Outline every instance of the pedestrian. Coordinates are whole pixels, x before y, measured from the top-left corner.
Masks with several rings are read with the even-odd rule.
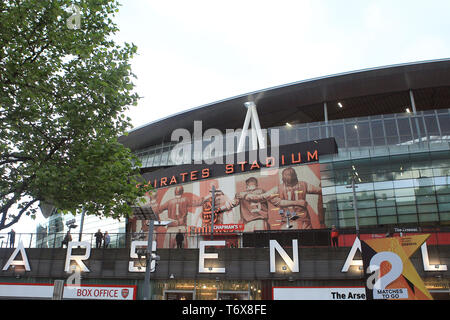
[[[10,239],[10,248],[13,248],[15,243],[15,233],[14,229],[11,229],[9,233],[8,232]]]
[[[109,246],[110,242],[110,236],[107,231],[106,231],[104,235],[104,248],[107,248]]]
[[[62,248],[63,248],[65,244],[68,248],[68,243],[72,241],[72,237],[70,233],[70,229],[66,234],[62,242],[61,247]]]
[[[176,238],[177,248],[182,248],[183,246],[184,236],[182,232],[181,233],[181,229],[180,228],[177,234],[176,233]]]
[[[94,235],[96,239],[96,248],[100,248],[102,243],[103,237],[103,235],[100,229],[98,229],[98,233],[97,231]]]
[[[336,225],[332,225],[331,234],[332,246],[334,247],[338,247],[338,241],[339,233],[336,227],[334,226]]]

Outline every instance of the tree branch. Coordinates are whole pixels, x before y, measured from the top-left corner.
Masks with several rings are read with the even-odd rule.
[[[17,223],[23,214],[23,213],[27,211],[29,207],[37,201],[39,201],[39,199],[34,199],[28,203],[25,207],[21,209],[17,215],[18,216],[14,216],[14,217],[10,222],[5,224],[7,212],[3,212],[2,214],[3,216],[1,220],[0,226],[0,230],[3,229],[7,228],[16,223]]]

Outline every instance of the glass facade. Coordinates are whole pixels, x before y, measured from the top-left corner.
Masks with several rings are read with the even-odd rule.
[[[351,187],[351,179],[355,176],[356,188],[356,202],[360,226],[398,224],[405,225],[450,225],[450,151],[444,151],[413,153],[408,153],[401,155],[389,155],[324,163],[321,166],[323,199],[325,210],[326,225],[334,224],[342,228],[355,226],[355,212],[353,206],[353,191]]]
[[[415,114],[407,112],[300,124],[272,128],[268,130],[278,129],[280,145],[303,142],[330,137],[335,137],[339,152],[335,155],[322,157],[320,161],[326,226],[334,224],[342,228],[355,226],[355,211],[353,207],[353,191],[350,187],[352,178],[355,178],[358,218],[359,226],[390,225],[450,225],[450,108],[420,111]],[[142,161],[143,167],[171,165],[169,153],[177,142],[173,142],[137,152]]]
[[[352,118],[310,123],[294,124],[289,127],[285,126],[269,128],[269,132],[274,129],[278,129],[280,145],[296,143],[331,137],[335,138],[340,152],[350,149],[364,150],[384,146],[395,146],[402,147],[418,145],[423,142],[434,144],[449,143],[450,139],[450,109],[439,109],[435,110],[420,111],[415,114],[409,113],[401,113]],[[159,145],[153,146],[136,152],[144,168],[174,165],[170,156],[170,152],[178,142],[164,142]],[[212,152],[211,157],[225,154],[225,150]],[[204,148],[211,142],[204,142]],[[237,142],[235,138],[235,152],[237,147]],[[193,152],[191,159],[196,156]]]
[[[34,246],[42,248],[56,248],[61,247],[62,240],[69,229],[67,222],[74,220],[74,224],[76,228],[70,229],[73,241],[78,241],[81,224],[81,214],[75,216],[71,214],[67,214],[65,215],[55,211],[45,224],[37,226],[36,235],[28,234],[24,234],[25,243],[30,242],[30,247]],[[97,216],[85,216],[84,219],[81,241],[87,241],[95,248],[95,239],[94,234],[100,229],[103,234],[107,230],[111,238],[109,247],[114,248],[124,247],[126,240],[126,225],[125,218],[119,220],[111,218],[101,218]]]
[[[362,150],[374,147],[389,146],[405,146],[417,144],[421,142],[426,142],[434,144],[450,141],[450,118],[449,109],[420,111],[415,115],[405,112],[406,113],[391,114],[334,120],[326,122],[305,123],[291,126],[291,127],[278,127],[280,136],[280,145],[309,141],[330,137],[335,137],[340,153],[344,149],[351,149],[358,148]]]

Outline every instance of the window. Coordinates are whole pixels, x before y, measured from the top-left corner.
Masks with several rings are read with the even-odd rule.
[[[315,140],[320,139],[320,132],[319,127],[310,127],[309,130],[309,140]]]
[[[437,184],[436,189],[436,193],[439,194],[450,194],[450,186],[448,185],[440,185],[438,186]]]
[[[450,135],[450,116],[447,112],[447,114],[439,114],[438,117],[439,124],[442,132],[442,135]]]
[[[383,128],[383,124],[382,121],[376,120],[378,121],[373,121],[371,122],[372,132],[372,137],[374,145],[375,146],[379,146],[384,145],[386,144],[385,140],[385,136]]]
[[[296,141],[299,142],[304,142],[308,141],[308,135],[307,128],[297,128],[296,131]]]
[[[412,179],[408,179],[404,180],[398,180],[394,181],[394,188],[403,188],[412,187],[414,184]]]
[[[408,141],[410,141],[413,139],[411,131],[410,120],[409,118],[403,118],[397,120],[400,138],[400,143]]]
[[[449,221],[450,219],[450,212],[442,212],[439,214],[441,221]]]
[[[393,119],[389,120],[385,120],[384,123],[386,134],[387,141],[388,145],[397,144],[399,143],[399,137],[398,135],[396,121]]]
[[[439,218],[437,213],[433,213],[431,214],[420,214],[419,217],[419,221],[422,222],[426,222],[439,221]]]
[[[338,209],[341,210],[353,210],[353,203],[351,202],[338,202]]]
[[[394,190],[392,189],[389,189],[385,190],[375,191],[375,198],[378,199],[388,199],[394,197]]]
[[[377,212],[379,216],[394,215],[396,214],[396,208],[394,207],[388,207],[384,208],[377,208]]]
[[[444,212],[446,211],[450,211],[450,203],[439,203],[438,208],[439,206],[439,211]]]
[[[334,137],[339,148],[345,148],[345,141],[344,128],[343,124],[332,125],[332,137]]]
[[[429,204],[425,205],[418,205],[418,212],[421,213],[430,213],[437,212],[437,205],[435,204]]]
[[[378,199],[376,200],[376,204],[377,208],[384,207],[388,207],[395,206],[396,204],[396,199],[394,198],[387,198],[385,199]]]
[[[378,218],[379,224],[393,224],[397,223],[397,216],[383,216]]]
[[[339,213],[339,218],[354,218],[355,214],[354,215],[354,210],[352,209],[350,210],[340,210]]]
[[[435,188],[431,186],[429,187],[423,187],[415,188],[415,194],[418,195],[433,195],[435,194],[434,189]]]
[[[413,206],[399,206],[397,207],[397,211],[399,215],[415,214],[417,213],[417,209],[415,205]]]
[[[376,216],[376,212],[375,208],[365,209],[360,209],[358,206],[358,216],[361,217],[365,217]],[[359,202],[358,203],[359,205]]]
[[[428,136],[440,136],[440,134],[437,120],[435,116],[434,115],[432,116],[427,116],[424,118]]]
[[[324,125],[320,127],[321,134],[321,138],[326,138],[330,136],[331,128],[330,128],[327,126]]]
[[[353,197],[352,193],[340,194],[339,193],[336,195],[337,201],[342,202],[348,201],[352,201]],[[346,189],[347,191],[349,190],[347,189]]]
[[[450,195],[438,195],[437,198],[439,203],[444,203],[449,202],[450,204]]]
[[[346,135],[347,143],[347,147],[357,147],[358,145],[358,130],[356,126],[356,123],[352,122],[354,123],[346,123],[345,126]]]
[[[396,197],[413,196],[415,195],[414,190],[414,188],[406,188],[402,189],[395,189],[395,191]]]
[[[397,205],[415,205],[416,201],[416,197],[412,196],[408,197],[397,197],[396,199]]]
[[[373,200],[366,200],[364,201],[357,201],[357,205],[358,209],[369,208],[374,208],[375,206],[375,201]]]
[[[433,196],[427,195],[429,196],[417,196],[416,199],[418,205],[429,204],[435,204],[436,202],[436,198],[433,194]]]
[[[401,223],[410,223],[417,222],[417,215],[401,215],[399,216],[398,217],[398,222]]]
[[[374,189],[377,190],[389,189],[393,189],[393,182],[391,181],[385,181],[381,182],[374,182]]]
[[[326,184],[323,179],[322,182],[322,195],[330,195],[335,194],[335,187],[331,185],[334,185],[334,183],[330,181],[329,180]],[[330,187],[326,187],[325,185],[330,185]]]
[[[377,223],[377,218],[375,217],[364,217],[359,219],[359,225],[376,225]]]

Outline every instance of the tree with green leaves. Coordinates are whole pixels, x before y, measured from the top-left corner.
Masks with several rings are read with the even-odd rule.
[[[121,46],[115,43],[112,37],[119,29],[112,20],[119,7],[119,2],[111,0],[0,0],[0,230],[10,227],[24,215],[36,216],[39,202],[49,203],[63,212],[79,213],[82,207],[89,214],[117,218],[130,215],[132,211],[130,205],[147,190],[136,188],[139,172],[137,159],[117,139],[131,127],[130,119],[123,114],[131,105],[136,105],[139,97],[133,90],[132,73],[129,61],[136,52],[136,46],[126,43]]]

